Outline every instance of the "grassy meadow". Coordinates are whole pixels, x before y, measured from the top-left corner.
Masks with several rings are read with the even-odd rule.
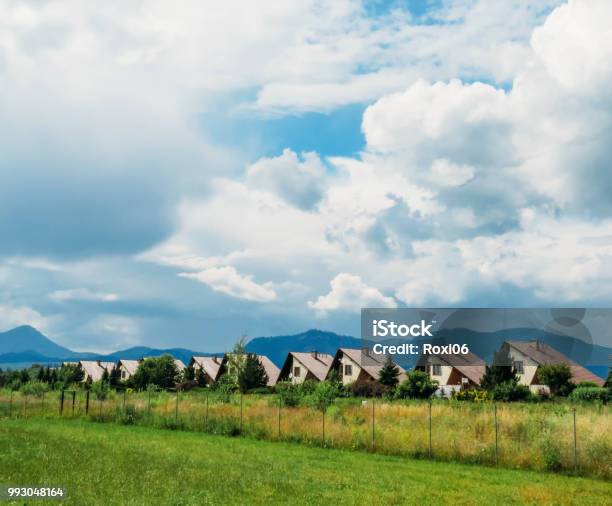
[[[0,483],[57,486],[66,486],[68,498],[63,504],[114,505],[161,504],[165,505],[216,504],[414,504],[551,504],[606,504],[612,492],[612,483],[588,478],[419,460],[409,460],[398,457],[309,447],[300,445],[259,441],[249,438],[233,438],[198,433],[95,423],[83,419],[63,420],[49,418],[11,419],[0,419]]]
[[[475,403],[440,400],[431,404],[431,447],[430,442],[430,406],[428,402],[410,401],[389,402],[354,399],[337,399],[323,417],[322,412],[304,406],[279,408],[278,397],[271,395],[237,395],[224,399],[211,393],[194,391],[177,395],[169,392],[114,394],[104,401],[90,400],[87,415],[84,392],[77,392],[73,408],[71,394],[66,393],[62,417],[158,428],[173,429],[234,436],[241,434],[255,439],[294,442],[315,446],[365,451],[384,454],[522,469],[561,472],[612,480],[612,419],[609,406],[590,404],[572,405],[568,403],[498,403],[496,409],[492,403]],[[43,398],[26,397],[15,392],[11,404],[8,391],[0,392],[0,416],[23,419],[46,418],[60,418],[58,392],[49,393]],[[576,446],[574,446],[574,406],[576,410]],[[497,434],[496,438],[495,408],[497,415]]]

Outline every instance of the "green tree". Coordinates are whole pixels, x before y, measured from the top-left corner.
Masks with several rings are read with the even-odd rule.
[[[45,371],[43,366],[41,366],[38,370],[37,372],[36,379],[41,382],[43,382],[44,381]]]
[[[244,334],[235,344],[231,352],[227,356],[227,374],[228,378],[238,389],[239,385],[239,379],[244,371],[246,359],[246,337]]]
[[[313,391],[306,398],[306,402],[312,407],[322,412],[326,412],[328,408],[332,405],[340,393],[337,385],[329,381],[323,381],[316,384]]]
[[[19,379],[22,384],[28,383],[26,382],[30,381],[30,376],[27,370],[28,369],[22,369],[20,372]]]
[[[44,393],[49,390],[49,386],[45,383],[41,381],[37,380],[32,380],[22,385],[21,390],[24,395],[29,395],[37,397],[42,397]]]
[[[164,355],[159,357],[145,359],[139,365],[133,377],[134,386],[140,390],[144,390],[150,385],[154,385],[162,389],[169,389],[174,387],[180,378],[180,373],[175,362],[173,357],[169,355]]]
[[[438,383],[432,380],[426,372],[418,370],[415,370],[407,373],[407,379],[397,386],[396,395],[399,398],[424,399],[428,399],[434,394],[438,387]]]
[[[196,373],[194,369],[193,364],[190,364],[185,370],[184,375],[184,379],[187,381],[192,381],[195,379]]]
[[[609,371],[607,379],[605,383],[605,387],[610,388],[612,388],[612,368],[610,368]]]
[[[383,366],[379,372],[379,382],[383,385],[390,387],[395,387],[399,382],[398,378],[400,374],[400,370],[398,366],[392,361],[390,356],[387,356],[386,360]]]
[[[109,385],[114,388],[118,387],[121,383],[121,372],[120,367],[117,363],[111,370],[109,376]]]
[[[107,368],[104,368],[104,370],[101,377],[101,381],[107,384],[110,384],[110,375]]]
[[[537,371],[537,377],[542,384],[549,386],[551,395],[556,396],[568,396],[576,386],[571,382],[572,376],[571,370],[567,364],[552,364],[540,366]]]
[[[268,381],[268,377],[264,367],[256,355],[251,353],[247,353],[244,362],[244,366],[238,376],[238,387],[242,393],[252,389],[266,387]]]
[[[518,382],[518,378],[512,366],[512,362],[507,348],[503,348],[495,353],[494,356],[492,366],[485,366],[485,373],[482,378],[481,383],[481,387],[486,390],[491,391],[498,385],[510,381]]]
[[[198,368],[195,374],[195,380],[198,384],[199,386],[204,387],[207,385],[206,379],[206,375],[203,369],[201,367],[199,368]]]

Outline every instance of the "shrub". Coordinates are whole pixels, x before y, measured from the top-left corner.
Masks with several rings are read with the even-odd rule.
[[[493,400],[510,402],[513,401],[521,401],[528,400],[531,396],[531,392],[527,386],[518,384],[515,380],[510,380],[501,383],[495,386],[490,393]]]
[[[107,399],[110,391],[110,384],[104,381],[100,380],[92,383],[90,391],[96,400],[102,401]]]
[[[567,364],[551,364],[538,367],[537,375],[542,384],[549,386],[552,396],[568,396],[575,387],[571,381],[572,376],[570,368]]]
[[[30,395],[41,398],[43,394],[49,390],[49,386],[45,383],[41,381],[35,380],[31,380],[21,386],[21,390],[24,395]]]
[[[398,398],[425,399],[429,398],[434,394],[438,387],[438,382],[431,380],[428,374],[419,370],[414,370],[414,371],[407,373],[407,379],[399,385],[396,390],[395,397]]]
[[[467,389],[456,392],[453,392],[452,398],[459,401],[484,402],[490,400],[490,396],[487,390],[479,389],[473,388],[475,389]]]
[[[327,408],[333,404],[339,393],[339,389],[337,384],[327,381],[323,381],[317,384],[313,392],[306,397],[307,403],[312,407],[323,412],[327,411]]]
[[[377,381],[363,381],[361,382],[355,382],[350,385],[350,392],[353,397],[382,397],[390,388],[384,385]]]
[[[609,389],[605,388],[601,388],[596,386],[577,386],[569,396],[572,401],[600,401],[604,403],[608,402],[610,399],[610,393]]]
[[[280,400],[282,406],[289,407],[295,407],[299,405],[301,396],[300,389],[299,385],[294,385],[293,383],[284,381],[286,382],[280,382],[275,385],[275,390]]]

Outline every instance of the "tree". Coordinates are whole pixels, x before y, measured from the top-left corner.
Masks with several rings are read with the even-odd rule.
[[[239,387],[239,379],[243,372],[246,360],[246,337],[244,334],[235,344],[231,352],[227,356],[227,375],[229,380],[237,387]]]
[[[307,396],[307,403],[314,408],[324,413],[326,412],[328,408],[332,405],[339,394],[339,390],[336,384],[329,381],[324,381],[317,383],[312,393]]]
[[[491,392],[497,385],[510,381],[518,382],[518,378],[513,368],[508,349],[507,348],[503,348],[494,354],[493,362],[491,366],[485,366],[485,373],[481,381],[481,387]]]
[[[207,384],[205,371],[200,367],[201,368],[198,368],[195,374],[195,380],[198,384],[198,386],[205,387]]]
[[[400,371],[398,366],[392,361],[390,356],[387,356],[385,363],[379,372],[379,382],[383,385],[390,387],[395,387],[399,383],[399,379]]]
[[[110,386],[115,388],[120,385],[121,381],[121,373],[119,365],[117,364],[111,369],[109,377],[109,384]]]
[[[243,367],[238,376],[238,387],[242,393],[255,388],[262,388],[267,386],[268,377],[264,367],[256,355],[251,353],[247,353],[245,358]]]
[[[145,389],[151,384],[163,389],[174,388],[180,377],[180,373],[175,362],[173,357],[169,355],[165,355],[158,357],[145,359],[139,365],[134,375],[133,379],[135,387],[141,390]]]
[[[432,380],[426,372],[418,370],[415,370],[407,373],[407,379],[398,386],[396,392],[396,396],[400,398],[423,399],[428,399],[434,394],[438,387],[438,383]]]
[[[27,369],[23,369],[20,371],[20,375],[19,378],[22,384],[24,384],[31,380],[28,372]]]
[[[101,377],[101,380],[103,383],[110,384],[110,376],[107,368],[104,368],[104,370]]]
[[[612,368],[610,368],[609,371],[607,379],[605,385],[605,387],[610,388],[612,389]]]
[[[43,382],[44,380],[45,375],[45,371],[43,366],[41,366],[38,370],[36,377],[36,378],[39,382]]]
[[[196,373],[194,369],[193,364],[190,364],[185,370],[184,375],[184,379],[187,381],[192,381],[195,379]]]
[[[556,396],[568,396],[576,386],[571,382],[572,376],[571,370],[567,364],[552,364],[540,366],[537,371],[537,375],[540,382],[545,385],[549,386],[551,395]]]

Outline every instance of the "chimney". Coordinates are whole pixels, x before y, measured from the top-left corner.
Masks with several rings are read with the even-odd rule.
[[[312,354],[313,358],[318,359],[318,352],[316,350],[312,350],[314,351],[311,351],[311,356]]]

